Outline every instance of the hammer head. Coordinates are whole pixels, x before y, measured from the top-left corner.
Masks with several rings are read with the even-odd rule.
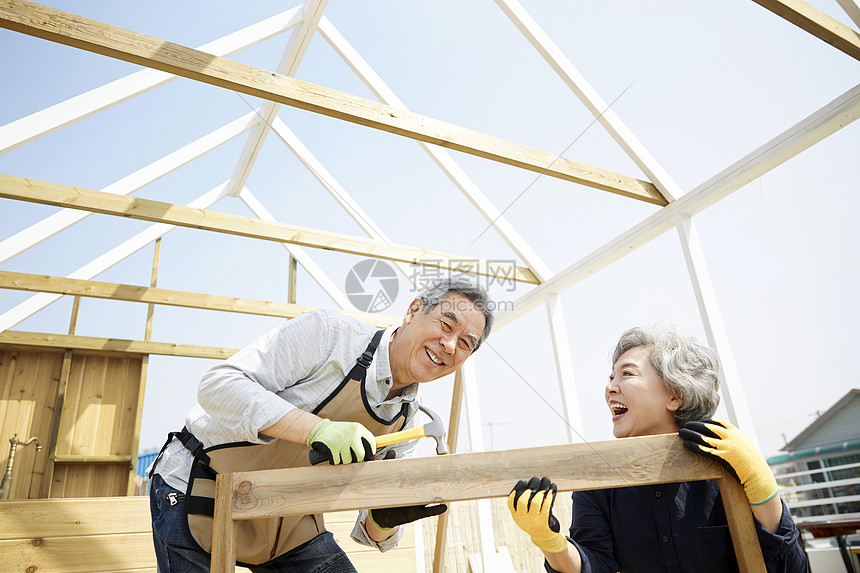
[[[419,405],[419,409],[429,416],[431,421],[424,425],[424,431],[426,436],[435,438],[436,443],[436,450],[438,455],[446,454],[450,452],[446,439],[446,431],[441,416],[423,405]]]

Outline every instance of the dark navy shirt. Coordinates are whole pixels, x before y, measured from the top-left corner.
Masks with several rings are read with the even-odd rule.
[[[573,492],[573,517],[569,540],[577,546],[582,557],[584,573],[729,573],[738,571],[725,514],[716,480]],[[800,543],[799,533],[784,504],[778,532],[772,534],[755,521],[767,571],[771,573],[807,573],[807,560]],[[548,572],[555,571],[545,563]]]

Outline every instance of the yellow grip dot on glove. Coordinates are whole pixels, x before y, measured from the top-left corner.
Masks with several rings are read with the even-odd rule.
[[[533,477],[527,482],[520,480],[508,496],[507,506],[517,526],[530,536],[532,541],[539,549],[552,553],[558,553],[566,550],[568,543],[565,537],[559,531],[559,523],[552,513],[552,509],[557,493],[557,486],[546,477],[541,478]]]
[[[778,491],[777,483],[766,461],[754,444],[741,430],[724,420],[705,420],[698,422],[688,422],[680,429],[679,434],[684,441],[684,446],[690,450],[717,461],[731,472],[742,484],[750,504],[759,505],[771,499]]]

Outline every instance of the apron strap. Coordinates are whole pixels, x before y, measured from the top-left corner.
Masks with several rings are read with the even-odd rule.
[[[345,379],[358,380],[365,381],[366,373],[372,362],[376,350],[381,340],[384,330],[378,330],[374,335],[364,352],[356,359],[356,363]]]
[[[179,439],[195,458],[201,459],[204,463],[208,465],[210,461],[209,456],[205,453],[203,444],[195,438],[186,426],[181,431],[168,433],[167,439],[152,464],[149,476],[151,479],[155,471],[157,464],[165,450],[174,438]]]

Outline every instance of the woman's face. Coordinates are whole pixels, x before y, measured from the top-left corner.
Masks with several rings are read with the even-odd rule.
[[[681,405],[681,400],[672,396],[666,388],[663,379],[650,363],[651,351],[646,347],[640,346],[632,348],[619,357],[615,363],[605,390],[605,398],[611,412],[613,424],[613,433],[616,438],[651,435],[678,432],[678,427],[673,414]]]

